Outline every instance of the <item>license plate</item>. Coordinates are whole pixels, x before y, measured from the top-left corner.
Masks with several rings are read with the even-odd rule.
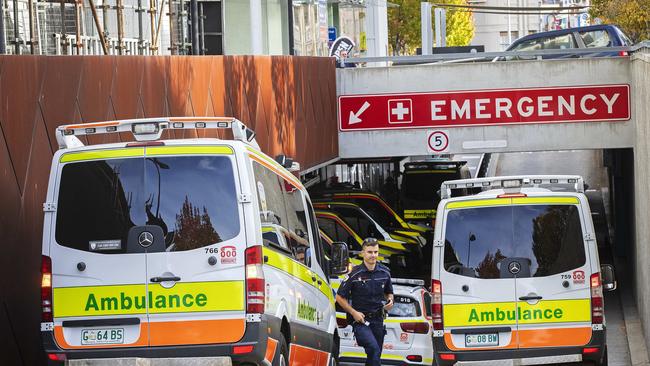
[[[81,332],[81,344],[84,345],[109,344],[120,344],[124,343],[124,328],[104,328],[102,329],[83,329]]]
[[[499,340],[498,333],[489,333],[487,334],[469,334],[465,335],[465,346],[468,347],[498,346]]]

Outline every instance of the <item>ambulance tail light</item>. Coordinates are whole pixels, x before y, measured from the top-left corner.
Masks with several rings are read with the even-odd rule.
[[[337,317],[337,326],[340,328],[344,328],[348,326],[348,323],[346,318],[341,318]]]
[[[423,359],[421,355],[407,355],[407,360],[413,362],[422,362]]]
[[[450,361],[455,361],[456,357],[455,358],[455,354],[443,354],[445,353],[439,355],[439,356],[441,360]]]
[[[590,276],[591,299],[592,324],[602,324],[603,322],[604,307],[603,304],[603,293],[602,284],[600,276],[600,273],[595,273]]]
[[[429,332],[429,324],[425,322],[404,322],[399,324],[403,332],[409,333],[426,334]]]
[[[42,278],[41,291],[42,313],[42,322],[53,322],[52,303],[52,270],[51,261],[50,257],[44,255],[42,256],[41,269]]]
[[[629,53],[626,51],[619,51],[618,56],[622,57],[627,56],[629,56]]]
[[[262,246],[256,245],[245,250],[246,290],[246,313],[264,313],[265,305],[265,282],[263,270],[263,261]]]
[[[442,300],[442,286],[440,281],[432,278],[432,284],[431,288],[432,292],[432,305],[431,303],[432,311],[432,318],[433,330],[443,330],[443,323]]]

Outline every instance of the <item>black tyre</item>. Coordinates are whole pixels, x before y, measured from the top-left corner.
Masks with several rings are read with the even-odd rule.
[[[275,366],[288,366],[289,364],[289,352],[287,343],[285,338],[282,334],[279,341],[279,351],[273,364]]]

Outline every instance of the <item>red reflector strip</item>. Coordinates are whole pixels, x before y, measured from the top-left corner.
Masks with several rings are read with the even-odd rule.
[[[128,143],[127,142],[126,147],[138,147],[157,146],[163,146],[165,145],[164,142],[160,141],[151,141],[149,142],[138,142]]]
[[[66,359],[66,358],[65,354],[61,354],[51,353],[49,354],[48,355],[48,359],[54,361],[65,361]]]
[[[497,198],[520,198],[527,197],[527,195],[523,193],[512,193],[508,194],[502,194],[497,196]]]
[[[450,361],[454,361],[455,359],[455,355],[453,354],[440,354],[440,359],[443,360]]]
[[[583,354],[591,354],[599,352],[600,349],[597,347],[592,347],[588,348],[584,348],[583,350]]]
[[[409,355],[406,357],[408,361],[415,362],[422,362],[422,356],[418,355]]]
[[[253,345],[247,345],[243,346],[233,346],[233,354],[241,354],[250,353],[253,351],[254,347]]]

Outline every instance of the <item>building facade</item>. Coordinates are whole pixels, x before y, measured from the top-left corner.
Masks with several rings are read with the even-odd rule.
[[[487,10],[483,11],[474,9],[475,33],[471,45],[485,45],[485,52],[492,52],[503,51],[515,40],[520,37],[537,32],[581,26],[591,24],[587,13],[590,0],[477,0],[468,2],[472,5],[495,7],[511,8],[510,11]],[[560,7],[565,9],[558,11],[551,9]],[[526,8],[526,10],[516,10]]]
[[[247,54],[323,56],[327,54],[327,0],[68,0],[62,1],[20,0],[7,0],[3,2],[0,30],[0,53],[14,54],[69,55],[77,54],[84,55],[113,54],[118,55],[234,55]]]

